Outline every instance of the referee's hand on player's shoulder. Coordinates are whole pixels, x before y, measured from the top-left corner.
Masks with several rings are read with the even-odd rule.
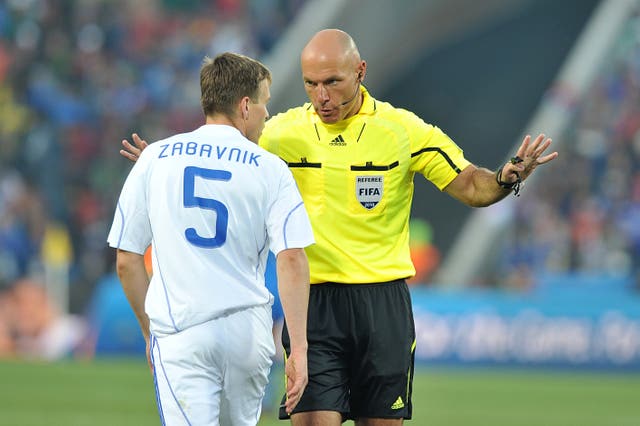
[[[148,145],[146,141],[139,137],[138,133],[133,133],[132,135],[133,145],[128,140],[124,139],[122,141],[122,146],[125,147],[118,152],[123,156],[133,162],[136,162],[139,157],[141,153]]]

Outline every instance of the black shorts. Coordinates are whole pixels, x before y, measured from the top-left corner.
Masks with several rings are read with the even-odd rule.
[[[362,418],[411,418],[412,412],[411,397],[414,365],[415,331],[409,290],[404,279],[390,282],[371,284],[343,284],[327,283],[311,285],[308,321],[308,364],[309,382],[294,413],[309,411],[334,411],[342,413],[344,420]],[[285,323],[282,339],[286,354],[290,353],[289,339]],[[289,418],[282,407],[279,414],[280,419]]]

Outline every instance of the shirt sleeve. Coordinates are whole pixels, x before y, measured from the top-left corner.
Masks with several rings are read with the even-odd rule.
[[[421,119],[413,114],[407,112],[411,130],[411,170],[422,175],[436,186],[439,190],[443,190],[461,171],[471,164],[464,156],[462,149],[438,127],[426,123]]]
[[[111,228],[107,240],[109,246],[142,255],[151,242],[152,236],[146,195],[147,173],[150,155],[145,156],[144,153],[134,165],[125,182],[119,198]]]
[[[280,177],[277,190],[273,192],[273,199],[267,217],[267,227],[271,251],[276,255],[282,250],[292,248],[304,248],[315,242],[310,222],[301,196],[291,173],[282,161],[280,167]]]

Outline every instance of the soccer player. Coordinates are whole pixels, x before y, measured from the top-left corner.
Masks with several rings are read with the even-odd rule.
[[[141,155],[125,181],[108,238],[109,245],[117,249],[117,271],[130,304],[137,317],[147,344],[147,354],[154,375],[159,413],[164,425],[220,424],[225,425],[255,425],[258,421],[272,357],[275,351],[272,334],[271,296],[263,281],[269,249],[276,255],[279,292],[292,341],[285,369],[287,380],[286,411],[292,412],[307,384],[307,347],[306,330],[310,272],[304,249],[314,242],[308,217],[291,173],[281,160],[258,146],[257,142],[268,116],[270,73],[260,62],[240,55],[226,53],[204,61],[200,75],[202,108],[206,117],[205,124],[192,132],[176,135],[153,144]],[[145,249],[152,243],[153,275],[149,282],[143,259]]]
[[[310,102],[277,115],[269,120],[260,139],[260,145],[282,158],[293,173],[309,213],[317,244],[306,249],[310,267],[311,283],[307,334],[309,383],[301,400],[291,414],[282,408],[280,418],[290,418],[294,426],[338,426],[346,419],[354,419],[357,426],[396,426],[412,416],[411,398],[415,343],[415,332],[409,291],[405,279],[415,274],[409,251],[409,219],[415,173],[421,174],[439,189],[469,206],[477,207],[488,206],[519,190],[521,184],[538,166],[557,158],[557,152],[545,154],[552,141],[541,134],[533,140],[527,135],[512,160],[495,171],[476,166],[465,158],[461,149],[440,129],[425,122],[414,114],[373,98],[362,84],[368,68],[352,38],[342,30],[328,29],[316,33],[301,52],[302,79]],[[122,155],[133,160],[147,144],[135,134],[133,145],[125,141]],[[285,321],[283,340],[286,354],[291,354],[293,341],[289,322]]]

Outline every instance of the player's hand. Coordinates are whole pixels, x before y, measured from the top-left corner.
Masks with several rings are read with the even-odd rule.
[[[133,145],[125,139],[121,141],[124,148],[119,151],[121,155],[133,162],[136,162],[139,157],[141,153],[148,145],[148,144],[145,140],[141,139],[137,133],[132,134]]]
[[[287,379],[286,386],[286,394],[285,409],[288,414],[290,414],[299,402],[308,382],[307,361],[307,356],[306,351],[302,351],[298,353],[292,352],[286,361],[285,370],[285,374]]]
[[[512,160],[503,166],[501,180],[508,183],[517,181],[519,175],[521,181],[524,181],[533,171],[539,165],[544,164],[555,159],[559,153],[555,151],[549,154],[543,155],[552,142],[551,138],[546,138],[544,134],[539,134],[535,140],[531,143],[531,135],[526,135],[515,156]]]

